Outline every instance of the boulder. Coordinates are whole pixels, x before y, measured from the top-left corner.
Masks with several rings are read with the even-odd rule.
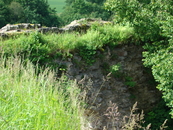
[[[61,28],[65,31],[74,31],[85,32],[88,28],[89,30],[90,26],[94,23],[103,24],[111,24],[111,22],[109,21],[104,21],[100,19],[96,19],[86,18],[82,18],[84,19],[76,20],[72,21],[69,25],[67,25],[63,28]]]

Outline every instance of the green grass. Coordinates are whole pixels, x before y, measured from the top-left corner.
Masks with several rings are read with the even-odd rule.
[[[104,51],[103,47],[106,45],[110,46],[111,48],[119,44],[123,43],[128,42],[129,38],[135,35],[134,34],[133,28],[132,28],[128,26],[108,25],[102,26],[97,25],[93,25],[94,26],[85,33],[81,34],[80,34],[76,32],[72,33],[54,34],[54,33],[43,34],[35,32],[25,35],[14,36],[1,42],[0,43],[1,52],[0,53],[4,53],[8,55],[23,55],[23,54],[29,58],[33,63],[37,63],[39,59],[39,63],[48,64],[46,63],[51,63],[52,58],[57,58],[57,56],[73,56],[73,52],[78,52],[82,58],[86,60],[88,63],[95,54],[97,49],[100,49]]]
[[[67,80],[65,77],[58,80],[60,81],[55,80],[54,72],[51,72],[48,68],[36,75],[37,70],[35,66],[29,62],[23,64],[20,58],[11,58],[7,60],[6,58],[0,58],[0,88],[1,86],[0,93],[0,129],[3,130],[64,130],[81,130],[81,108],[79,111],[79,103],[80,103],[77,99],[78,90],[74,82]]]
[[[58,50],[67,51],[72,51],[79,48],[81,46],[87,46],[94,49],[97,49],[107,44],[110,45],[117,45],[122,43],[129,39],[130,37],[134,35],[134,33],[133,28],[132,28],[128,26],[108,25],[102,26],[96,26],[94,25],[91,29],[87,31],[88,32],[83,34],[75,33],[70,33],[56,34],[52,33],[48,34],[42,34],[34,32],[28,35],[23,35],[15,36],[11,38],[4,40],[0,43],[0,47],[5,53],[16,54],[32,50],[34,46],[37,50],[42,48],[44,48],[44,52],[51,53],[55,53],[55,51],[60,51]]]
[[[76,130],[81,129],[81,118],[82,113],[81,106],[79,110],[80,101],[78,101],[77,94],[79,93],[74,82],[63,78],[61,79],[55,80],[54,72],[52,72],[47,68],[43,71],[39,66],[42,62],[44,64],[53,61],[52,57],[57,58],[56,56],[60,53],[63,55],[69,53],[70,56],[73,56],[74,51],[78,52],[88,65],[94,62],[93,58],[95,54],[97,49],[110,44],[116,45],[122,42],[127,40],[133,33],[133,28],[128,27],[114,26],[111,25],[99,26],[94,25],[87,33],[81,34],[77,33],[49,34],[43,34],[36,32],[28,34],[14,35],[8,38],[2,39],[0,41],[0,87],[0,128],[3,130],[54,130]],[[20,58],[10,58],[16,55],[27,59],[20,60]],[[8,58],[2,58],[2,54],[8,57]],[[33,65],[32,63],[40,63],[38,68],[37,64]],[[57,66],[53,68],[57,69]],[[36,62],[39,60],[41,62]]]
[[[63,9],[63,8],[65,5],[65,0],[48,0],[48,2],[52,8],[56,8],[57,13],[61,13]]]

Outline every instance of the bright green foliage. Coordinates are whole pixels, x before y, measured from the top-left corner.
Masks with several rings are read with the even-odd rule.
[[[172,32],[173,27],[172,24],[173,18],[171,15],[167,15],[167,21],[163,21],[163,25],[161,27],[162,31],[162,35],[167,38],[166,41],[160,41],[156,42],[152,45],[146,44],[144,48],[148,50],[148,52],[144,52],[143,54],[145,58],[144,61],[144,65],[152,68],[152,72],[155,79],[159,84],[157,87],[163,94],[163,98],[165,101],[167,106],[171,108],[171,112],[170,113],[173,119],[173,95],[172,97],[173,91],[173,50],[173,45]],[[171,11],[170,13],[172,13]]]
[[[107,45],[112,47],[122,43],[128,41],[128,40],[133,34],[133,29],[127,26],[126,27],[109,25],[99,26],[96,24],[94,24],[91,28],[91,29],[87,31],[87,33],[82,35],[77,42],[77,48],[79,51],[79,53],[87,63],[88,64],[92,64],[94,61],[95,63],[94,56],[96,54],[96,50],[103,47],[103,46]]]
[[[107,9],[115,12],[115,22],[121,24],[127,24],[127,23],[134,27],[136,33],[140,39],[141,40],[144,42],[150,42],[157,41],[163,39],[162,33],[161,26],[164,25],[165,20],[167,20],[167,15],[168,17],[171,12],[172,14],[172,5],[171,1],[164,1],[160,0],[156,1],[155,0],[147,1],[129,0],[121,0],[123,1],[117,0],[107,0],[107,1],[105,4],[105,8]]]
[[[96,24],[92,26],[91,29],[96,31],[100,34],[94,39],[98,39],[97,46],[100,47],[106,44],[110,45],[111,46],[115,46],[124,42],[124,43],[128,41],[130,38],[134,37],[134,31],[132,27],[127,26],[111,25],[97,26],[97,24]]]
[[[127,26],[123,27],[122,26],[110,25],[100,26],[96,24],[91,27],[91,29],[87,31],[87,33],[79,35],[78,33],[74,33],[54,34],[41,34],[36,32],[26,35],[17,36],[0,42],[0,48],[2,48],[1,52],[6,54],[7,55],[23,55],[28,58],[34,63],[48,64],[53,58],[57,58],[63,54],[63,56],[69,56],[72,54],[69,54],[75,50],[79,50],[80,54],[87,63],[90,64],[94,62],[93,57],[96,53],[96,50],[106,45],[113,46],[115,46],[122,43],[123,42],[128,41],[129,38],[133,37],[134,33],[133,30],[134,29]]]
[[[3,51],[2,52],[9,55],[24,55],[25,58],[29,58],[33,63],[38,63],[36,62],[43,63],[48,62],[49,55],[48,55],[50,51],[50,44],[47,44],[46,42],[41,35],[42,34],[37,33],[33,33],[28,36],[26,35],[21,36],[15,40],[14,39],[10,39],[5,42],[2,43],[3,49]]]
[[[146,1],[138,0],[107,0],[105,4],[106,9],[113,11],[114,11],[115,15],[115,23],[117,23],[121,25],[127,25],[127,24],[133,27],[136,34],[137,41],[142,41],[143,44],[145,44],[144,49],[147,51],[143,53],[144,58],[145,57],[144,61],[144,65],[148,67],[151,67],[153,75],[155,79],[159,84],[157,87],[163,94],[163,98],[165,101],[167,106],[169,106],[171,110],[171,114],[173,118],[173,79],[173,51],[172,53],[173,47],[173,37],[172,39],[173,33],[173,4],[172,0],[144,0]]]
[[[170,48],[165,48],[161,50],[159,50],[154,53],[149,53],[145,52],[144,55],[145,57],[144,62],[145,60],[144,65],[149,66],[151,66],[153,75],[155,79],[159,84],[157,87],[161,92],[162,90],[164,100],[171,109],[171,113],[170,113],[172,116],[173,117],[173,83],[173,50],[173,46],[168,47]]]
[[[50,130],[54,129],[59,130],[81,130],[81,116],[82,108],[79,109],[81,100],[80,102],[78,99],[79,90],[77,89],[76,84],[72,81],[70,81],[63,77],[57,81],[54,72],[51,72],[48,68],[40,72],[38,76],[36,73],[38,71],[34,65],[29,62],[23,64],[20,59],[16,58],[0,58],[0,87],[1,85],[0,94],[0,128],[4,130],[38,130],[42,129],[46,130]]]
[[[110,69],[111,74],[115,77],[120,77],[120,72],[119,72],[121,68],[121,65],[120,64],[117,64],[113,65],[109,67]]]

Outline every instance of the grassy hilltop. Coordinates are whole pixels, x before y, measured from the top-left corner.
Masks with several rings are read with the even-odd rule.
[[[57,13],[61,13],[63,8],[65,4],[65,0],[48,0],[49,3],[51,7],[56,8],[57,12]]]

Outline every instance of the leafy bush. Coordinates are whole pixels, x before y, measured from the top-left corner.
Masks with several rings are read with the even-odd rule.
[[[173,83],[172,79],[173,73],[173,65],[172,67],[173,61],[173,55],[172,51],[173,45],[171,48],[171,46],[168,48],[164,48],[166,49],[159,50],[154,53],[150,53],[146,52],[144,54],[145,58],[144,61],[144,65],[149,66],[151,66],[153,75],[155,79],[159,84],[157,87],[163,94],[163,98],[167,104],[171,109],[171,114],[173,118],[173,96],[172,98],[173,90]]]
[[[146,1],[134,0],[125,0],[121,1],[117,0],[107,0],[105,4],[105,8],[107,9],[115,12],[115,23],[122,25],[130,24],[134,29],[136,33],[140,40],[144,42],[148,42],[159,41],[159,40],[165,38],[160,34],[162,33],[162,29],[160,28],[164,23],[164,22],[171,11],[171,8],[170,8],[172,4],[171,1],[157,1],[151,0],[153,1],[148,0],[146,3]]]
[[[127,24],[134,28],[135,33],[136,37],[137,35],[138,41],[142,41],[143,45],[145,45],[144,48],[147,51],[143,53],[144,58],[144,65],[148,67],[151,67],[153,75],[155,79],[159,84],[157,87],[163,94],[163,98],[165,101],[167,106],[169,106],[171,110],[170,115],[171,113],[172,119],[173,117],[173,81],[172,83],[173,76],[172,78],[173,72],[173,55],[172,51],[173,45],[173,40],[172,36],[173,36],[172,30],[173,26],[172,27],[173,17],[173,4],[171,0],[162,1],[160,0],[157,1],[153,0],[142,1],[140,0],[122,0],[124,1],[116,0],[107,0],[105,4],[105,6],[107,9],[115,12],[115,23],[118,23],[120,25],[127,25]]]
[[[98,26],[97,24],[93,24],[91,28],[91,30],[94,30],[98,32],[99,34],[100,35],[96,38],[99,39],[99,43],[101,46],[106,45],[106,44],[111,46],[115,46],[123,42],[124,42],[124,43],[128,41],[129,39],[130,38],[134,36],[134,31],[132,27],[126,26],[112,25],[108,25]]]
[[[59,53],[54,51],[54,46],[52,43],[48,43],[45,39],[42,34],[37,32],[34,32],[30,34],[24,34],[19,36],[13,37],[9,39],[2,41],[0,45],[2,49],[2,53],[9,56],[19,55],[29,59],[30,60],[35,64],[40,63],[40,65],[43,65],[48,64],[51,59],[57,56],[58,58],[59,54]],[[53,55],[51,54],[54,53]]]

